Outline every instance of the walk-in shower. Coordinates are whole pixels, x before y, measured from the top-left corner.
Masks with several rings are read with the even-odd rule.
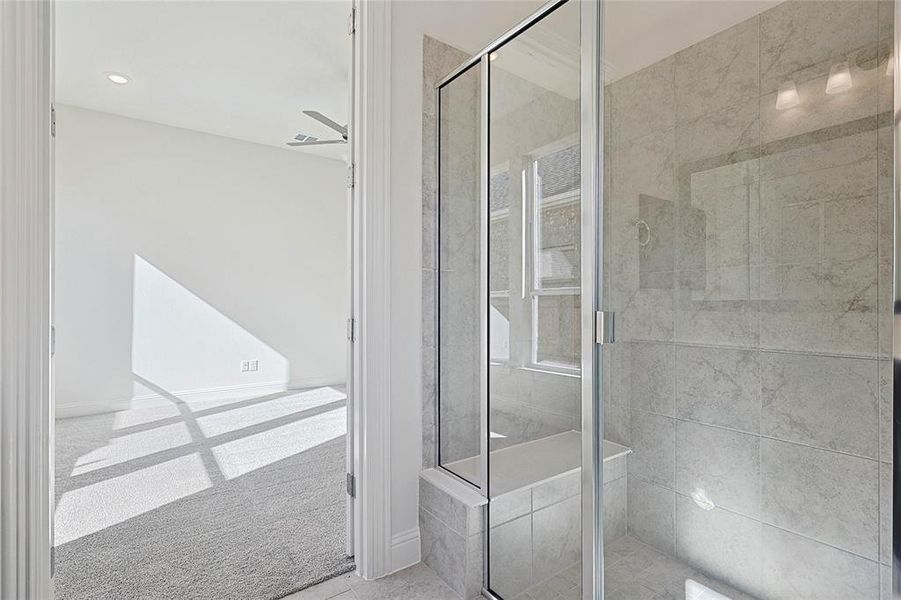
[[[425,486],[441,487],[440,475],[469,490],[462,565],[467,587],[504,600],[550,598],[871,599],[892,599],[893,380],[892,376],[893,171],[894,1],[860,0],[570,2],[551,3],[436,83],[426,125],[436,201],[425,208],[435,219],[423,233],[434,259],[427,280],[436,336],[426,358],[437,392],[425,443],[435,445]],[[423,540],[438,539],[430,519],[449,524],[429,487],[423,493]],[[450,537],[423,550],[426,562],[441,563]]]

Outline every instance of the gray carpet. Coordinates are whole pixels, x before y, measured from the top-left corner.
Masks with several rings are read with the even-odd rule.
[[[89,526],[85,535],[68,534],[69,540],[56,547],[56,598],[63,600],[173,599],[198,600],[260,600],[278,598],[353,569],[353,561],[345,555],[345,435],[311,446],[279,460],[257,460],[253,469],[238,475],[222,466],[221,448],[231,442],[240,449],[248,440],[265,439],[272,446],[272,432],[291,434],[308,418],[313,425],[345,405],[341,399],[257,423],[253,423],[207,438],[198,423],[205,416],[226,413],[237,408],[248,414],[256,407],[291,401],[285,393],[197,411],[170,397],[178,415],[119,429],[112,414],[58,420],[56,424],[56,498],[69,502],[83,489],[82,496],[103,498],[103,509],[92,515],[91,505],[71,512],[64,527],[60,527],[62,508],[58,510],[57,536],[63,536],[93,519],[105,526]],[[164,503],[145,500],[155,491],[136,496],[136,481],[150,481],[146,473],[190,460],[202,475],[201,489]],[[133,433],[155,436],[162,431],[178,442],[160,449],[160,442],[142,442],[144,450],[109,461],[99,449],[115,447],[116,439]],[[188,484],[176,478],[171,487],[182,490]],[[141,509],[147,501],[152,509]]]

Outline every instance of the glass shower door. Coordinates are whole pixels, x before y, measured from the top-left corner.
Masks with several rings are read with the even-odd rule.
[[[581,569],[583,536],[582,519],[582,236],[580,52],[580,3],[567,1],[492,50],[487,59],[488,83],[488,221],[487,226],[489,314],[488,439],[487,589],[504,600],[523,597],[582,597]]]
[[[610,2],[605,4],[604,307],[616,314],[616,342],[604,348],[604,438],[630,449],[622,479],[627,509],[624,520],[606,520],[605,589],[607,598],[888,599],[891,585],[891,363],[893,2],[788,0],[784,2]]]

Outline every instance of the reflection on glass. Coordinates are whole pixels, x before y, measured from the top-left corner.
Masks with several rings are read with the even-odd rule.
[[[667,4],[642,0],[606,4],[605,39],[604,309],[616,312],[616,343],[605,348],[604,438],[633,448],[622,490],[604,489],[606,517],[604,536],[608,557],[640,548],[651,576],[608,578],[608,596],[632,594],[638,585],[650,597],[664,593],[679,598],[880,598],[880,563],[890,557],[891,515],[879,517],[880,491],[890,475],[878,462],[893,460],[889,406],[878,403],[879,389],[891,389],[892,84],[893,3],[791,0],[773,3],[687,1]],[[666,46],[658,45],[661,22],[669,23]],[[623,567],[609,560],[607,570]]]
[[[503,599],[555,589],[563,595],[578,593],[581,554],[580,453],[580,349],[581,223],[579,117],[579,3],[567,3],[498,49],[489,65],[489,289],[490,296],[489,341],[491,364],[489,371],[489,544],[488,587]],[[510,505],[525,508],[510,512]]]
[[[478,458],[481,449],[480,390],[480,294],[483,288],[480,279],[480,232],[479,147],[480,73],[477,65],[439,89],[439,217],[438,248],[439,272],[438,295],[438,389],[439,463],[478,487],[482,483],[481,464]]]

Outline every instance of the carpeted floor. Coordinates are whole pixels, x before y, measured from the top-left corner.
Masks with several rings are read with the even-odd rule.
[[[56,597],[60,600],[231,600],[259,600],[277,598],[353,569],[353,561],[345,555],[345,395],[340,389],[320,388],[240,401],[188,404],[159,391],[160,398],[124,412],[56,421]]]

